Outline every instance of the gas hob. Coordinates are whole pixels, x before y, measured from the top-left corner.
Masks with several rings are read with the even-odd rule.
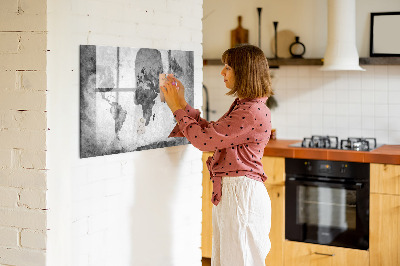
[[[313,135],[313,136],[304,138],[303,141],[289,145],[289,146],[294,147],[310,148],[333,149],[343,150],[366,151],[370,151],[377,148],[377,147],[382,146],[377,144],[376,138],[352,137],[345,139],[341,139],[340,142],[338,136],[326,136]]]

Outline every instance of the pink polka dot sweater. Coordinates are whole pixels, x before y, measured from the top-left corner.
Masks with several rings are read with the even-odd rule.
[[[214,155],[209,157],[207,161],[207,165],[213,185],[213,193],[211,201],[214,205],[218,205],[222,197],[221,181],[224,176],[245,176],[263,182],[266,180],[267,176],[265,175],[261,161],[264,150],[270,138],[271,122],[270,111],[266,105],[267,97],[252,99],[242,99],[236,98],[228,111],[216,122],[212,121],[210,122],[200,117],[200,111],[191,107],[189,104],[183,109],[179,109],[174,112],[174,116],[178,122],[168,137],[186,137],[193,146],[203,151],[214,151]]]

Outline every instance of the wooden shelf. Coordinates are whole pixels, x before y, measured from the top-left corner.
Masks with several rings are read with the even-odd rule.
[[[322,59],[320,58],[277,58],[279,59],[272,58],[268,58],[268,62],[270,67],[278,67],[282,65],[322,65]],[[205,59],[204,58],[203,63],[204,66],[209,65],[222,65],[222,63],[220,59]]]
[[[276,68],[280,66],[299,65],[323,65],[323,58],[279,58],[277,59],[273,58],[269,58],[268,60],[270,68]],[[365,58],[359,58],[360,65],[400,65],[400,57],[369,57]],[[218,65],[222,65],[221,59],[203,59],[203,66],[209,65],[207,66]]]
[[[360,58],[359,63],[360,61],[360,65],[400,65],[400,57],[368,57],[366,58]]]

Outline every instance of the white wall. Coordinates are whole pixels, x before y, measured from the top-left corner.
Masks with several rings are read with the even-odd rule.
[[[46,200],[46,107],[46,1],[40,0],[32,4],[28,1],[0,1],[0,265],[44,265],[46,258],[46,223],[47,219]]]
[[[272,124],[277,130],[277,137],[283,139],[300,139],[314,135],[336,135],[340,138],[355,137],[376,137],[380,144],[400,144],[400,66],[390,66],[367,65],[364,72],[341,71],[337,72],[321,72],[318,66],[282,66],[278,69],[272,69],[274,91],[279,107],[272,111]],[[229,30],[236,28],[236,16],[243,15],[243,27],[250,29],[250,43],[258,45],[258,21],[257,6],[263,7],[262,28],[269,29],[262,32],[262,48],[267,56],[272,56],[272,51],[268,45],[273,37],[272,21],[279,20],[278,30],[290,29],[300,36],[307,48],[306,57],[323,57],[326,45],[326,22],[327,1],[268,1],[252,2],[230,1],[229,5],[234,7],[229,11],[227,1],[215,1],[205,0],[204,5],[203,32],[204,36],[204,58],[220,58],[223,51],[229,48],[230,42]],[[357,47],[361,57],[369,57],[369,12],[400,11],[400,1],[386,0],[378,2],[370,0],[366,1],[356,0]],[[227,92],[220,74],[222,66],[205,66],[203,70],[204,77],[203,81],[210,93],[210,109],[217,112],[210,115],[210,120],[216,120],[225,113],[234,99],[223,95]],[[222,38],[211,37],[217,30]]]
[[[131,47],[139,47],[194,51],[195,75],[195,108],[201,107],[202,59],[202,0],[151,0],[147,1],[121,0],[90,1],[86,0],[48,1],[48,88],[49,92],[48,101],[48,166],[49,170],[48,185],[49,230],[47,264],[60,266],[81,265],[201,265],[201,191],[202,171],[201,152],[189,145],[84,159],[79,159],[79,44]]]
[[[249,43],[258,46],[258,7],[262,7],[261,18],[261,48],[268,57],[274,56],[273,50],[274,42],[274,30],[273,21],[279,21],[277,31],[290,31],[295,35],[300,37],[300,41],[306,46],[306,52],[304,56],[307,58],[320,58],[324,56],[327,39],[327,0],[283,0],[279,1],[269,0],[255,0],[251,1],[231,0],[204,0],[203,36],[204,52],[204,58],[220,58],[222,53],[230,46],[230,31],[236,28],[238,24],[237,17],[242,15],[242,26],[249,30]],[[360,57],[369,57],[370,12],[377,12],[400,11],[400,2],[397,0],[384,0],[380,1],[372,0],[356,0],[356,39],[357,47]],[[283,37],[280,41],[291,44]],[[285,34],[282,36],[290,36],[290,34]],[[281,48],[277,48],[279,53]]]

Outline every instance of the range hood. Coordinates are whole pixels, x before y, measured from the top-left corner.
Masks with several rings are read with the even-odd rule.
[[[323,65],[319,70],[326,71],[334,71],[347,70],[366,71],[359,66],[359,57],[356,46],[356,24],[355,17],[356,13],[355,6],[356,8],[355,0],[328,0],[328,42],[324,57]]]

